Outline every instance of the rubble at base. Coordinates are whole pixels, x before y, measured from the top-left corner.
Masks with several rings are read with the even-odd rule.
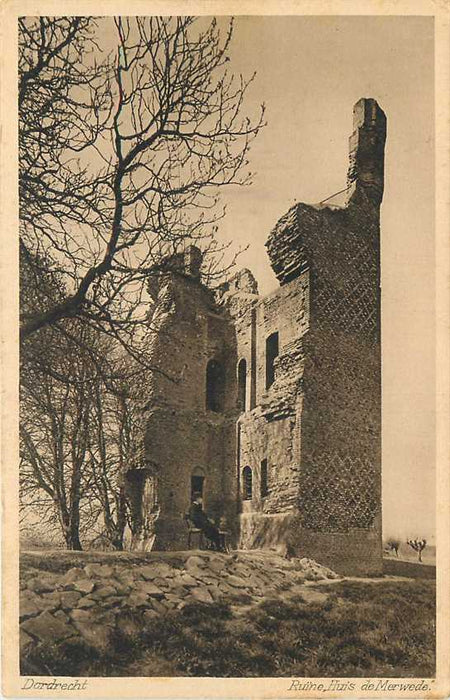
[[[69,566],[64,573],[51,572],[53,560],[44,553],[27,553],[21,572],[20,611],[20,635],[22,652],[29,652],[32,647],[43,644],[55,644],[82,637],[86,643],[100,650],[107,647],[110,633],[117,627],[122,628],[128,613],[139,613],[144,623],[192,603],[237,602],[256,603],[264,598],[303,588],[311,581],[340,578],[336,573],[308,558],[286,559],[274,553],[253,551],[224,554],[200,550],[185,552],[172,552],[171,556],[154,554],[109,556],[96,562],[86,561],[82,553],[73,557],[76,565]]]

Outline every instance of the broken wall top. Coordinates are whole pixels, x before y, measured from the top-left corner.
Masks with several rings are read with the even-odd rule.
[[[281,285],[287,283],[299,276],[309,267],[312,253],[313,237],[303,235],[307,231],[320,230],[325,218],[340,218],[345,226],[345,212],[356,207],[378,222],[379,208],[382,200],[384,185],[384,150],[386,135],[386,116],[373,98],[362,98],[355,105],[353,111],[353,122],[354,130],[349,140],[349,164],[347,182],[347,204],[343,207],[318,205],[296,204],[279,220],[267,239],[266,246],[272,267]]]

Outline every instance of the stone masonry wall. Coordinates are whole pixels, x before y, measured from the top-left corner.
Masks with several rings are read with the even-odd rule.
[[[374,100],[364,99],[355,104],[348,176],[348,201],[344,207],[296,204],[278,222],[266,242],[271,264],[282,286],[267,298],[260,298],[252,273],[244,269],[213,293],[199,282],[200,251],[194,248],[174,260],[172,268],[149,285],[153,303],[149,319],[153,331],[148,338],[155,370],[143,392],[143,466],[155,477],[160,514],[156,522],[156,549],[180,549],[186,535],[183,518],[191,499],[190,479],[195,470],[205,476],[204,504],[208,514],[216,519],[226,516],[233,543],[245,548],[285,546],[345,572],[374,573],[381,571],[381,398],[379,210],[383,191],[385,116]],[[207,407],[206,379],[208,363],[213,360],[223,368],[221,405],[216,411]],[[273,362],[274,382],[266,387],[266,338],[278,333],[278,355]],[[252,497],[244,500],[243,467],[252,469]],[[267,460],[267,493],[261,491],[261,462]],[[245,374],[245,406],[241,404],[243,370]]]
[[[301,400],[301,379],[303,371],[303,356],[301,340],[308,328],[309,284],[308,274],[306,273],[263,299],[250,295],[237,284],[232,285],[232,290],[225,302],[236,328],[237,357],[247,362],[246,405],[238,420],[238,469],[240,481],[240,547],[266,546],[276,546],[284,541],[284,533],[298,499],[299,479]],[[279,339],[279,354],[275,362],[275,382],[266,390],[266,338],[276,331]],[[252,470],[252,500],[243,500],[242,469],[248,465]],[[261,463],[267,459],[267,494],[261,494]]]
[[[352,137],[349,179],[351,190],[348,204],[343,208],[297,204],[279,222],[269,238],[267,245],[273,266],[283,284],[288,284],[293,270],[310,269],[310,329],[303,339],[304,358],[303,403],[301,430],[300,490],[298,499],[299,525],[292,535],[298,549],[307,554],[313,551],[325,564],[337,566],[339,571],[381,572],[381,393],[379,208],[382,194],[383,150],[385,134],[385,117],[373,100],[365,100],[355,106],[355,133]]]
[[[191,478],[194,473],[204,475],[204,505],[209,515],[215,519],[225,517],[230,531],[234,532],[236,524],[237,485],[235,477],[230,478],[230,465],[235,463],[236,367],[235,332],[226,315],[216,307],[211,291],[202,285],[195,275],[184,274],[182,269],[162,275],[153,289],[154,302],[149,320],[152,331],[149,335],[152,365],[157,370],[152,372],[152,380],[144,393],[145,401],[142,412],[145,435],[145,463],[151,466],[157,478],[157,495],[159,514],[155,524],[155,548],[159,550],[176,550],[185,547],[187,527],[183,517],[191,503]],[[216,360],[223,367],[224,379],[223,405],[218,413],[207,409],[206,392],[207,362]]]
[[[355,528],[366,529],[368,550],[381,547],[379,526],[381,503],[381,384],[378,215],[370,203],[352,200],[344,212],[328,210],[314,211],[303,206],[297,209],[298,224],[302,231],[304,246],[311,251],[310,290],[310,331],[305,339],[304,404],[302,419],[302,446],[299,509],[301,514],[302,531],[298,544],[306,554],[314,550],[316,557],[318,543],[324,540],[312,537],[313,532],[346,533]],[[349,547],[353,550],[354,566],[377,571],[381,568],[381,552],[376,563],[369,550],[362,560],[355,547]],[[331,566],[334,562],[328,550],[322,548],[321,560]]]

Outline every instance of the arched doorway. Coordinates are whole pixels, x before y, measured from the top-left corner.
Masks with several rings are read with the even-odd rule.
[[[191,486],[190,501],[191,503],[198,494],[204,499],[205,491],[205,482],[206,476],[204,470],[200,467],[196,467],[193,471],[191,475]]]

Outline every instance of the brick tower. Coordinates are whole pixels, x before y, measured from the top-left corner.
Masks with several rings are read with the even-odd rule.
[[[386,134],[386,117],[374,99],[360,99],[354,107],[354,131],[350,139],[349,191],[346,205],[341,208],[297,204],[280,220],[268,239],[267,248],[274,269],[282,286],[304,271],[309,275],[309,327],[303,338],[304,369],[301,384],[302,401],[299,476],[298,515],[291,536],[295,549],[345,573],[381,573],[381,377],[380,320],[380,207],[383,193],[384,149]]]

